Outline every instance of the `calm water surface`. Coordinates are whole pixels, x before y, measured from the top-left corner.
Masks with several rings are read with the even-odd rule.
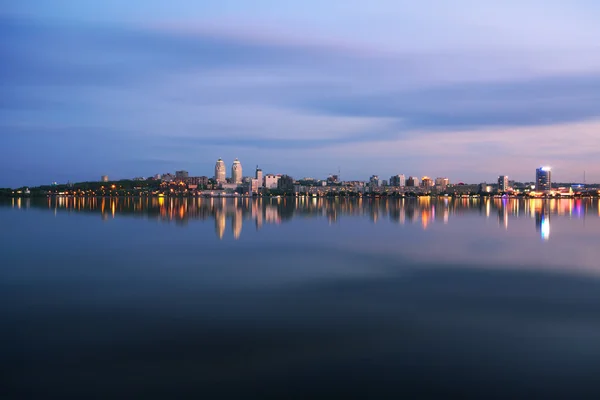
[[[600,209],[598,200],[415,199],[411,200],[224,199],[110,198],[84,199],[0,199],[0,298],[2,373],[0,398],[172,398],[185,396],[203,398],[421,397],[446,397],[451,394],[480,397],[525,397],[600,398]]]

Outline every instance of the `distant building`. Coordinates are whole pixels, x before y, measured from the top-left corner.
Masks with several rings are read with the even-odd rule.
[[[498,177],[498,191],[501,192],[505,192],[508,190],[509,186],[509,181],[508,176],[503,175]]]
[[[280,177],[280,176],[275,175],[271,174],[267,174],[264,178],[264,187],[268,189],[275,189],[279,186],[277,184]]]
[[[535,190],[538,191],[550,191],[552,187],[551,182],[551,167],[541,167],[536,169],[536,173]]]
[[[406,181],[406,186],[409,187],[416,187],[420,186],[420,181],[418,177],[410,176],[409,177]]]
[[[434,181],[430,178],[426,176],[424,176],[421,181],[421,186],[426,189],[432,188],[434,185]]]
[[[182,170],[178,171],[176,171],[175,176],[177,180],[183,181],[189,177],[189,175],[188,171]]]
[[[445,190],[449,184],[449,179],[445,177],[437,177],[435,180],[435,186],[436,188],[441,190]]]
[[[376,187],[380,186],[380,181],[378,176],[376,175],[372,175],[369,180],[369,183],[370,187]]]
[[[199,176],[201,177],[190,177],[185,180],[185,182],[189,185],[187,186],[194,185],[199,186],[204,186],[208,185],[208,177],[204,176]]]
[[[176,178],[170,173],[164,173],[166,174],[162,174],[162,181],[165,182],[171,182]]]
[[[259,186],[262,187],[263,185],[263,173],[262,169],[259,168],[257,164],[255,175],[255,179],[257,179],[259,183]]]
[[[259,192],[261,185],[261,181],[258,179],[252,179],[250,182],[250,188],[249,193],[256,194]]]
[[[339,183],[339,176],[337,175],[330,175],[327,179],[327,183],[330,184],[335,184]]]
[[[243,193],[250,195],[258,194],[260,190],[259,182],[258,179],[245,177],[242,186]]]
[[[281,176],[277,183],[277,188],[281,190],[288,191],[292,191],[294,187],[294,179],[291,177],[287,175],[282,175],[284,176]]]
[[[236,158],[233,163],[231,169],[231,182],[237,184],[241,184],[242,182],[242,167],[240,161]]]
[[[398,187],[402,187],[406,186],[406,179],[404,175],[403,174],[399,174],[399,175],[392,176],[389,181],[391,187],[392,186]]]
[[[101,182],[109,182],[109,178],[108,175],[102,175],[101,178]]]
[[[220,158],[216,161],[215,167],[215,171],[214,178],[217,184],[221,184],[226,183],[226,167],[224,161]]]

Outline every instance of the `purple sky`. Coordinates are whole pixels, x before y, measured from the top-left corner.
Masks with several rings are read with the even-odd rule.
[[[257,163],[267,172],[323,178],[341,168],[343,179],[366,179],[374,173],[386,180],[392,174],[447,176],[453,181],[493,182],[500,173],[522,181],[533,180],[536,166],[551,164],[555,181],[579,181],[585,169],[588,181],[600,182],[600,4],[595,1],[420,1],[360,1],[347,0],[288,2],[259,0],[183,1],[95,1],[56,0],[14,2],[1,10],[0,118],[0,187],[98,179],[104,173],[116,179],[187,169],[193,175],[212,175],[215,161],[221,156],[230,166],[236,156],[249,176]]]

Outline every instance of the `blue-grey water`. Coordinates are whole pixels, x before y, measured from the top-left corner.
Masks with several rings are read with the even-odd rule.
[[[446,398],[451,395],[485,398],[600,398],[600,205],[598,199],[537,200],[497,199],[281,199],[46,198],[0,200],[0,316],[2,320],[0,398],[355,398]]]

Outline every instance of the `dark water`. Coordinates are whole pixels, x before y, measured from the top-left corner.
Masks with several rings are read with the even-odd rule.
[[[0,398],[328,398],[341,397],[446,398],[451,395],[485,398],[600,398],[600,212],[598,200],[358,200],[276,199],[263,201],[244,199],[100,199],[17,199],[0,201],[0,281],[1,353]]]

